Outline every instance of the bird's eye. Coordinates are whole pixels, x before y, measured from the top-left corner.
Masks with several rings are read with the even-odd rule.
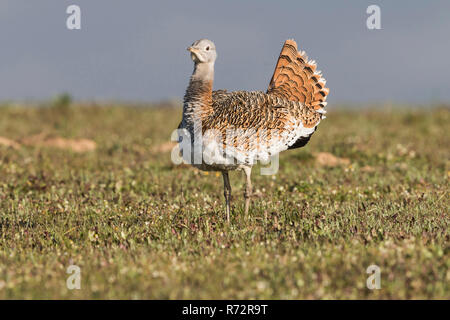
[[[208,51],[209,51],[210,47],[208,45],[205,50]]]

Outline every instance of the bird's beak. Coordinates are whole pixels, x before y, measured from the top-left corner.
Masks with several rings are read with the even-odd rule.
[[[199,49],[196,48],[191,46],[186,49],[191,53],[191,59],[196,63],[200,62],[201,61],[200,57],[200,53]]]
[[[198,49],[195,48],[191,46],[192,47],[188,47],[187,50],[188,51],[192,53],[198,53]]]

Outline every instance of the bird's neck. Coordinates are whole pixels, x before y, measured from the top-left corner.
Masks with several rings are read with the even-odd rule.
[[[214,79],[214,62],[209,62],[207,63],[197,63],[195,64],[193,73],[191,79],[193,79],[205,81],[211,81],[211,83]]]
[[[212,112],[212,92],[214,76],[214,63],[197,63],[195,66],[194,71],[190,79],[190,81],[184,97],[183,117],[185,121],[192,122],[195,118],[202,119]]]

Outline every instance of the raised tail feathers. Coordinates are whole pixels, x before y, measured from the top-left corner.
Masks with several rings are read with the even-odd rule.
[[[316,70],[317,67],[315,61],[309,59],[304,51],[298,51],[296,42],[293,40],[287,40],[284,44],[277,62],[276,67],[268,88],[267,93],[274,95],[293,101],[298,101],[315,110],[321,113],[325,113],[324,107],[326,106],[326,98],[330,90],[325,87],[326,81],[322,76],[321,72]]]

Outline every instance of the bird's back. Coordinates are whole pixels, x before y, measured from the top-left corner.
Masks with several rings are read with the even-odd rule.
[[[213,111],[201,121],[203,133],[210,131],[214,132],[214,139],[219,140],[226,153],[245,163],[252,163],[256,160],[262,160],[267,161],[270,156],[287,149],[303,137],[309,138],[314,131],[321,118],[322,114],[297,101],[291,101],[279,96],[258,91],[242,91],[228,92],[224,90],[213,91]]]

